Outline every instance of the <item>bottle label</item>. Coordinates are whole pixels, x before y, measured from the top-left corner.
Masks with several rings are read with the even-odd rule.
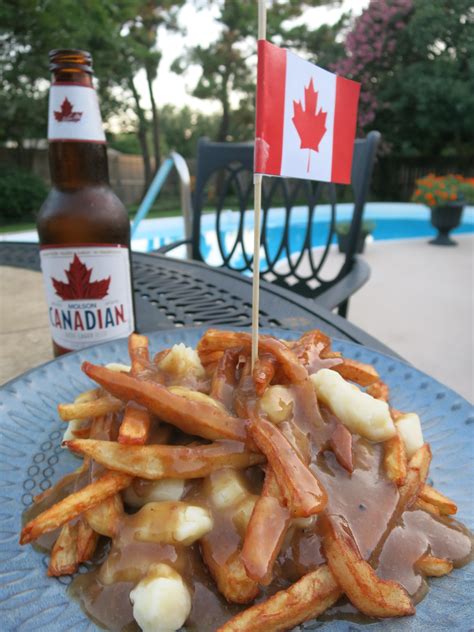
[[[91,142],[105,144],[105,138],[96,91],[91,87],[77,84],[65,83],[56,83],[51,86],[49,97],[48,132],[48,138],[49,142],[64,141]]]
[[[41,265],[46,292],[52,338],[58,345],[69,350],[75,350],[98,343],[128,336],[134,330],[132,296],[130,274],[129,249],[119,245],[81,245],[79,246],[42,246],[40,253]]]

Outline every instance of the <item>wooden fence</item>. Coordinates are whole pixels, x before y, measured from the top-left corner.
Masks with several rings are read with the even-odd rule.
[[[474,157],[408,157],[386,156],[378,159],[375,166],[371,189],[371,200],[408,201],[414,189],[416,179],[431,172],[441,175],[449,173],[457,173],[474,178]],[[141,156],[124,154],[108,148],[109,173],[112,187],[127,207],[139,203],[144,193],[145,187],[143,163]],[[47,149],[27,149],[20,152],[15,149],[0,147],[0,167],[16,165],[32,171],[41,177],[49,184],[49,170]],[[179,199],[179,186],[177,177],[173,170],[162,191],[169,197]],[[191,173],[194,173],[195,160],[188,161]]]

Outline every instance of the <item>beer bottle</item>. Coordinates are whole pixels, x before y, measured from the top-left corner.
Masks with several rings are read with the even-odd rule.
[[[41,265],[46,292],[54,354],[59,355],[68,351],[130,335],[134,328],[134,318],[130,258],[130,226],[126,209],[111,189],[109,183],[106,144],[97,97],[92,80],[92,57],[88,52],[77,50],[53,50],[49,54],[52,83],[50,90],[48,124],[49,158],[52,188],[38,214],[37,227],[39,236]]]

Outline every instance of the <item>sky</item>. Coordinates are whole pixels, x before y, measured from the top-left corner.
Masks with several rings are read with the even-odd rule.
[[[161,29],[158,35],[158,47],[163,54],[159,69],[158,76],[153,85],[155,98],[160,106],[171,103],[179,107],[188,105],[194,109],[209,112],[219,111],[219,104],[193,97],[191,93],[200,76],[200,70],[195,67],[190,68],[184,76],[170,72],[170,67],[175,58],[181,55],[185,46],[205,45],[218,37],[220,27],[214,18],[218,13],[217,7],[211,7],[197,11],[194,6],[186,4],[180,12],[179,23],[186,31],[186,35],[173,34]],[[356,15],[361,13],[364,8],[369,4],[369,0],[344,0],[339,8],[316,7],[307,10],[304,16],[305,22],[314,28],[323,23],[333,23],[337,21],[341,14],[350,10]],[[151,108],[144,73],[140,73],[136,80],[137,87],[142,97],[142,105],[147,109]]]

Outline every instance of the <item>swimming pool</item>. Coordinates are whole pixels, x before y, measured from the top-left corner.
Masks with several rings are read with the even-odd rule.
[[[423,205],[400,203],[368,203],[365,209],[364,218],[375,222],[376,226],[373,235],[374,241],[392,240],[431,237],[436,235],[436,230],[431,226],[429,209]],[[182,218],[146,219],[140,224],[133,240],[133,249],[148,252],[183,238],[184,234],[184,224]],[[201,251],[206,261],[212,265],[218,265],[222,262],[215,232],[215,217],[211,214],[202,217]],[[291,216],[290,248],[292,253],[299,252],[303,243],[307,221],[307,207],[294,207]],[[330,206],[319,206],[313,219],[312,238],[313,248],[326,244],[330,217]],[[277,251],[284,214],[283,209],[272,209],[269,213],[267,225],[267,235],[271,257]],[[223,214],[221,221],[221,240],[229,251],[234,242],[239,216],[237,212],[228,211]],[[469,206],[464,209],[462,223],[452,234],[474,232],[474,206]],[[248,252],[252,251],[253,237],[253,213],[249,211],[245,213],[244,226],[244,241]],[[341,203],[338,207],[337,221],[346,221],[350,219],[353,205]],[[174,256],[185,257],[185,248],[179,248],[173,251]],[[237,264],[242,253],[237,252],[232,263]]]
[[[431,225],[429,209],[423,205],[406,203],[386,203],[374,202],[366,204],[364,218],[376,222],[376,227],[372,235],[375,241],[421,238],[429,238],[437,233]],[[134,251],[148,252],[184,238],[184,223],[181,217],[143,220],[132,240],[132,247]],[[215,232],[215,219],[213,214],[203,215],[202,222],[201,251],[209,265],[218,265],[222,262]],[[295,207],[292,211],[290,223],[291,228],[290,239],[291,252],[296,253],[302,248],[308,217],[307,207]],[[317,247],[326,243],[330,217],[330,206],[321,204],[317,209],[313,219],[312,236],[312,246]],[[278,248],[284,213],[283,209],[273,209],[269,212],[267,227],[270,255],[274,254]],[[239,214],[228,210],[221,218],[221,239],[228,249],[233,246]],[[464,211],[461,225],[452,234],[474,233],[474,206],[466,206]],[[253,236],[253,212],[246,211],[244,223],[244,240],[247,252],[252,252]],[[0,241],[39,241],[35,230],[0,235]],[[350,219],[353,205],[347,204],[338,205],[337,221],[346,221]],[[172,251],[173,256],[184,258],[186,253],[184,247]],[[237,252],[232,263],[238,264],[241,253]]]

